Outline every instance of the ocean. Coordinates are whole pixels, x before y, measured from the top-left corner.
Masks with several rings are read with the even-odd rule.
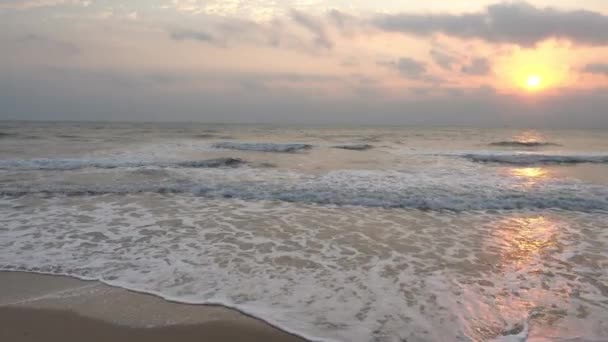
[[[227,305],[285,330],[315,341],[604,341],[608,339],[608,131],[600,130],[483,129],[451,127],[325,127],[201,124],[0,122],[0,270],[66,275],[151,294],[182,303]]]

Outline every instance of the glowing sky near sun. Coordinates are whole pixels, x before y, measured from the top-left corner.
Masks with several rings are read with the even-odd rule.
[[[130,2],[111,0],[0,0],[0,43],[6,53],[0,54],[0,111],[0,117],[94,118],[105,114],[140,119],[166,119],[168,108],[175,119],[253,121],[307,121],[305,114],[311,105],[320,114],[312,119],[412,122],[430,118],[452,121],[497,123],[509,121],[506,111],[557,111],[565,126],[570,120],[568,112],[584,113],[598,121],[608,120],[594,112],[604,108],[608,81],[608,5],[604,0],[531,0],[527,2],[467,1],[442,1],[292,0],[135,0]],[[534,107],[524,107],[532,95],[536,99]],[[489,108],[505,108],[505,113]],[[457,115],[446,115],[448,109]]]

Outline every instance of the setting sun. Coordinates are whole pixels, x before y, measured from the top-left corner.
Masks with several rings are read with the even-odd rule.
[[[545,92],[568,85],[570,81],[570,66],[572,63],[567,55],[569,50],[566,47],[555,42],[547,42],[533,48],[521,48],[517,49],[497,60],[495,69],[496,73],[500,80],[501,84],[504,88],[517,89],[532,93]]]
[[[526,85],[528,89],[533,90],[538,89],[542,83],[542,79],[540,76],[536,75],[529,75],[526,81]]]

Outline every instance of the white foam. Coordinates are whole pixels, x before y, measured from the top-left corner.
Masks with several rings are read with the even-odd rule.
[[[595,267],[589,258],[569,259],[571,255],[590,253],[598,258],[608,258],[608,234],[603,227],[606,214],[555,212],[442,213],[395,209],[326,207],[265,201],[211,200],[189,196],[147,195],[83,197],[29,197],[0,199],[0,269],[63,274],[88,279],[97,279],[109,284],[161,296],[177,302],[219,304],[236,308],[290,331],[315,340],[354,341],[402,341],[488,340],[498,338],[529,316],[530,307],[537,307],[548,320],[559,315],[554,331],[563,326],[574,329],[585,321],[589,328],[575,331],[592,339],[605,333],[602,321],[608,309],[600,303],[605,299],[590,278],[606,283],[608,275]],[[587,316],[583,321],[576,318],[578,307],[586,306]],[[591,295],[599,297],[592,306],[586,299]],[[564,294],[578,292],[581,297],[571,297]]]

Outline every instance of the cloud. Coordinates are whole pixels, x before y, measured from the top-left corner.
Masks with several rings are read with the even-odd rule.
[[[177,41],[186,40],[194,40],[204,42],[213,42],[214,40],[213,36],[208,33],[201,31],[181,30],[183,31],[178,31],[170,32],[170,35],[173,40],[179,40]]]
[[[298,39],[294,39],[285,31],[280,28],[284,25],[278,21],[263,24],[251,21],[232,18],[227,18],[216,25],[208,25],[202,28],[176,29],[168,31],[170,38],[177,41],[183,41],[190,40],[227,48],[233,45],[245,44],[246,45],[294,49],[302,47]]]
[[[160,8],[168,9],[172,8],[179,12],[194,15],[206,14],[212,16],[249,18],[255,20],[269,20],[279,14],[284,14],[283,8],[279,4],[272,0],[172,0],[169,4],[164,5]]]
[[[77,84],[83,82],[89,82],[103,85],[133,87],[144,87],[158,85],[186,85],[193,86],[222,84],[232,86],[244,83],[252,83],[270,85],[274,83],[287,84],[298,86],[331,82],[345,82],[352,77],[330,74],[287,72],[233,72],[199,71],[195,72],[171,71],[120,71],[109,69],[80,69],[76,70],[69,68],[39,68],[39,72],[51,78],[61,78],[65,84],[70,83]]]
[[[331,26],[335,28],[341,33],[345,36],[349,37],[354,35],[362,29],[366,27],[367,23],[359,18],[342,12],[334,9],[327,12],[327,18]]]
[[[457,61],[457,57],[454,56],[445,52],[435,49],[431,49],[430,54],[432,59],[437,65],[446,70],[450,70],[452,67]]]
[[[465,39],[479,39],[493,43],[510,43],[525,46],[532,46],[549,38],[567,39],[581,44],[598,45],[608,45],[608,17],[600,13],[586,10],[561,10],[550,7],[538,8],[524,2],[506,2],[488,6],[484,11],[464,14],[411,14],[407,13],[377,16],[371,23],[375,26],[386,31],[425,36],[439,33],[454,37]]]
[[[7,52],[0,55],[0,68],[15,67],[26,65],[36,60],[46,64],[53,64],[59,62],[69,64],[83,57],[81,45],[61,37],[55,33],[53,36],[37,33],[25,33],[12,36],[3,37],[0,43],[3,50]]]
[[[51,7],[61,5],[74,5],[89,6],[91,3],[91,1],[85,0],[2,0],[0,3],[0,9],[6,9],[25,10],[29,9],[47,7]]]
[[[17,39],[17,42],[26,45],[31,45],[40,47],[72,55],[80,53],[80,48],[74,44],[66,41],[60,40],[43,35],[35,34],[28,34],[24,36]]]
[[[407,78],[412,79],[421,79],[426,73],[426,64],[424,63],[408,57],[402,57],[396,61],[388,62],[381,62],[377,64],[398,70],[401,75]]]
[[[278,48],[316,54],[320,51],[331,49],[333,45],[324,28],[322,22],[313,17],[295,11],[292,16],[293,21],[274,20],[267,22],[258,22],[235,18],[223,18],[218,22],[201,27],[182,29],[172,29],[168,31],[170,38],[176,41],[190,40],[227,48],[241,44],[250,46]],[[310,40],[310,32],[314,37]]]
[[[164,73],[156,74],[125,75],[123,71],[113,73],[106,70],[91,72],[74,70],[63,72],[34,69],[22,71],[0,69],[0,101],[3,105],[0,119],[75,120],[117,120],[140,121],[161,120],[214,122],[303,123],[307,124],[340,123],[432,125],[509,126],[526,127],[608,127],[608,118],[602,108],[608,108],[608,88],[565,92],[557,96],[541,97],[532,103],[513,96],[495,92],[491,88],[449,89],[430,86],[401,91],[394,97],[386,96],[381,85],[368,84],[349,96],[335,96],[306,86],[295,90],[275,87],[267,88],[260,86],[260,80],[317,80],[322,84],[327,76],[303,75],[225,74],[221,73],[193,75],[187,71],[174,75]],[[181,87],[182,83],[201,79],[212,84],[220,83],[226,79],[237,86],[222,90],[193,88],[177,92],[168,91],[173,85]]]
[[[314,41],[315,45],[327,49],[331,49],[333,46],[333,42],[329,38],[324,26],[322,22],[311,16],[310,16],[298,11],[294,10],[291,13],[292,20],[298,24],[311,32],[314,36]]]
[[[487,75],[491,69],[489,60],[485,58],[476,58],[471,61],[471,63],[462,67],[461,72],[465,74],[470,75],[480,76]]]
[[[583,68],[583,72],[593,74],[608,76],[608,64],[604,64],[598,63],[596,64],[591,64],[587,65]]]

